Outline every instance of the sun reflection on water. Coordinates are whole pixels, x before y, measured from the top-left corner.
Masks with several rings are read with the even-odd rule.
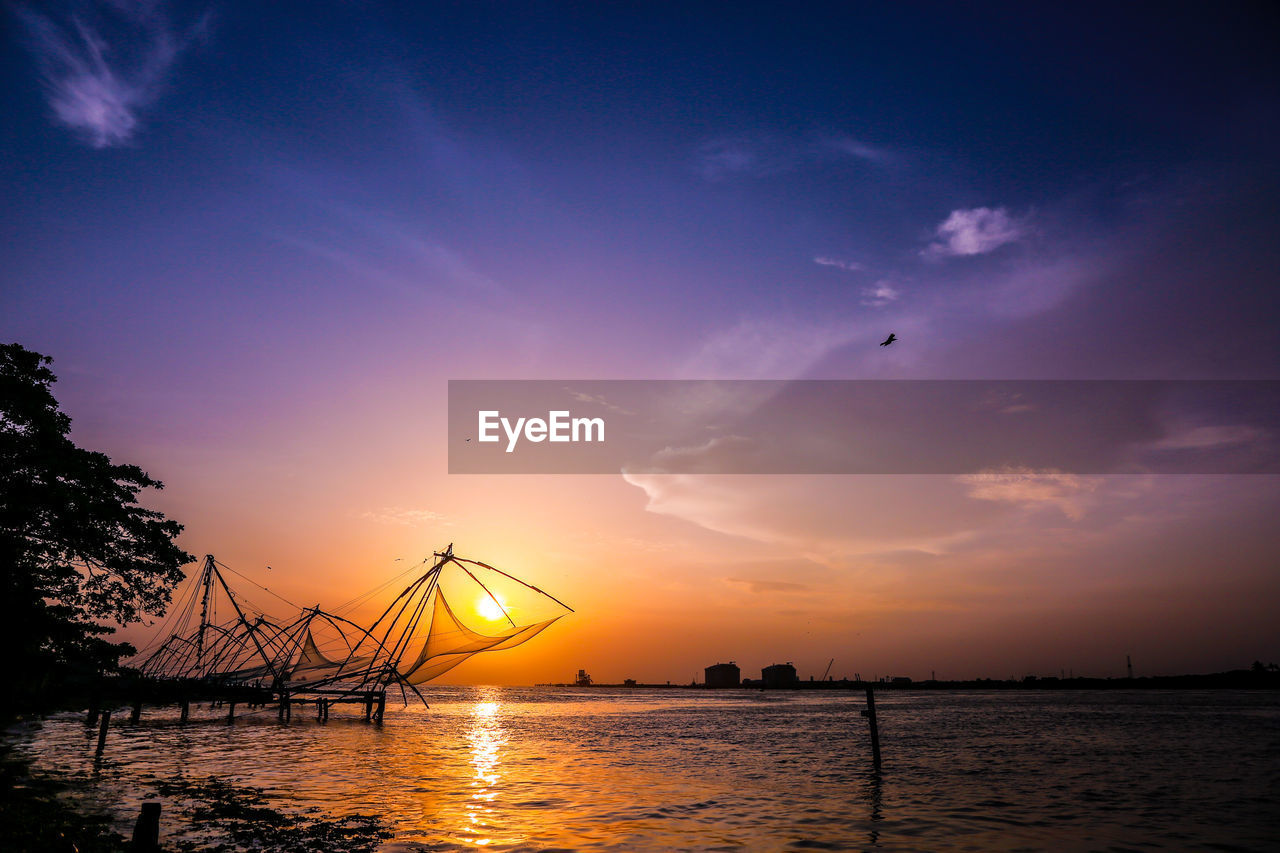
[[[495,701],[478,701],[472,709],[466,734],[474,775],[471,781],[472,792],[466,808],[469,825],[463,831],[476,846],[487,846],[498,840],[493,837],[497,815],[495,804],[499,791],[502,750],[507,738],[500,717],[500,704]]]

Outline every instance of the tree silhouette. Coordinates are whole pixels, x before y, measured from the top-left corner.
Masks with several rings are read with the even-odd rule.
[[[121,656],[134,652],[130,645],[106,640],[115,629],[98,622],[105,619],[124,624],[164,611],[174,586],[184,578],[180,567],[194,559],[173,543],[183,526],[135,503],[141,489],[163,487],[135,465],[115,464],[105,455],[80,448],[69,439],[70,418],[61,412],[50,387],[57,379],[48,366],[53,360],[16,344],[0,345],[0,627],[8,637],[8,689],[0,692],[0,710],[8,712],[34,706],[57,685],[116,670]]]

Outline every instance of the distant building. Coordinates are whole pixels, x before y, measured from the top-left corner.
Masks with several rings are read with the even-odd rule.
[[[798,686],[799,681],[796,669],[790,662],[783,664],[776,664],[766,667],[762,671],[762,685],[767,688],[788,687]]]
[[[740,683],[740,668],[733,662],[719,663],[705,668],[705,686],[709,688],[719,688],[738,687]]]
[[[575,683],[578,686],[590,686],[592,682],[591,676],[582,669],[577,672],[577,677]]]
[[[624,681],[623,687],[636,687],[637,683],[635,679],[627,678]]]
[[[912,684],[912,679],[909,677],[893,677],[890,683],[898,685],[904,686]]]

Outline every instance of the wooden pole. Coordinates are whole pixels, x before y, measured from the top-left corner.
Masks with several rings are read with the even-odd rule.
[[[386,692],[384,690],[379,693],[377,709],[375,718],[378,723],[382,723],[384,716],[386,700]]]
[[[148,853],[156,853],[160,850],[159,843],[159,826],[161,810],[161,803],[157,801],[142,802],[140,813],[136,823],[132,839],[131,850]]]
[[[131,724],[136,724],[140,721],[142,700],[138,699],[134,701],[131,712],[130,721]]]
[[[157,801],[147,801],[142,803],[140,813],[135,825],[130,851],[144,851],[148,853],[156,853],[160,852],[159,841],[159,826],[161,810],[161,803]]]
[[[97,744],[95,752],[95,756],[100,757],[104,751],[110,717],[112,712],[109,710],[103,710],[101,714]]]
[[[866,687],[867,709],[860,713],[868,719],[872,743],[873,765],[876,770],[881,769],[881,754],[873,689],[871,686]]]
[[[236,702],[231,700],[228,704],[228,709],[227,722],[230,723],[234,721],[235,716],[235,712]]]
[[[187,723],[189,716],[189,700],[184,698],[181,702],[180,721],[182,723]]]

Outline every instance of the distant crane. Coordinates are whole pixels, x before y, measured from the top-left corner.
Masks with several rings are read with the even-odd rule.
[[[825,682],[830,672],[834,659],[833,657],[829,662],[825,672],[821,680]]]

